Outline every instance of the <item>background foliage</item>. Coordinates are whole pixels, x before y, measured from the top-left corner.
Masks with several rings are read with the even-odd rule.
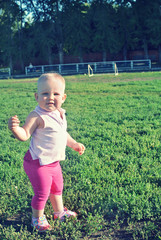
[[[31,61],[34,65],[43,64],[63,63],[64,55],[79,56],[80,62],[83,62],[83,53],[101,52],[103,62],[107,57],[107,53],[115,60],[118,53],[123,56],[123,60],[127,60],[127,54],[129,50],[144,50],[144,58],[148,58],[148,49],[157,49],[159,53],[159,60],[161,64],[161,0],[128,0],[130,1],[122,0],[77,0],[23,0],[8,0],[4,1],[0,0],[0,33],[2,37],[0,39],[0,66],[6,66],[11,68],[11,70],[16,69],[24,73],[24,66],[28,66]]]
[[[45,210],[47,217],[53,228],[52,232],[42,235],[32,230],[30,226],[31,214],[30,204],[33,193],[30,183],[23,169],[23,157],[29,146],[29,142],[20,142],[13,138],[7,127],[7,123],[10,116],[17,114],[23,124],[27,115],[37,105],[33,95],[36,90],[36,83],[32,80],[15,80],[0,81],[1,92],[0,99],[2,104],[0,117],[1,121],[0,135],[1,133],[0,145],[1,149],[0,158],[0,239],[20,239],[116,239],[147,239],[161,239],[161,233],[161,150],[161,138],[160,134],[161,122],[161,88],[160,73],[150,73],[120,74],[116,77],[112,75],[96,75],[91,78],[84,76],[74,76],[66,77],[66,91],[68,96],[64,106],[67,112],[68,130],[71,135],[86,146],[86,153],[81,156],[67,147],[66,156],[66,161],[61,162],[64,178],[64,205],[78,212],[78,221],[67,220],[64,224],[52,220],[52,210],[49,202]]]

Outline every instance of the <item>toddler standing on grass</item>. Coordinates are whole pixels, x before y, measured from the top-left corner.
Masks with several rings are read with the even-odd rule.
[[[63,186],[63,178],[61,168],[59,161],[64,160],[65,158],[65,151],[66,145],[72,148],[81,155],[84,153],[85,149],[84,145],[75,141],[67,132],[67,124],[65,116],[65,111],[61,107],[66,98],[65,89],[65,81],[63,77],[56,73],[48,73],[40,76],[38,80],[38,85],[37,93],[35,93],[35,98],[39,105],[28,116],[25,123],[22,127],[19,126],[20,122],[17,115],[14,116],[9,119],[8,126],[16,138],[21,141],[26,141],[32,136],[29,149],[26,153],[24,159],[24,169],[32,185],[34,193],[31,204],[32,208],[32,218],[31,225],[41,232],[52,229],[51,228],[44,214],[44,208],[49,197],[54,211],[54,219],[59,218],[62,222],[67,217],[77,217],[76,213],[71,211],[64,207],[62,198]]]

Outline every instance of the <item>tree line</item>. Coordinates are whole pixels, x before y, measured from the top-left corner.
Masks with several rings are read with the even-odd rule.
[[[84,53],[102,52],[102,61],[106,61],[106,53],[116,54],[121,52],[123,56],[123,60],[127,60],[127,54],[129,50],[143,50],[145,59],[149,59],[148,52],[149,49],[157,49],[159,53],[159,61],[161,64],[161,0],[80,0],[0,0],[0,67],[10,67],[12,72],[15,69],[19,69],[19,71],[24,72],[24,67],[30,63],[38,62],[40,64],[53,64],[55,56],[59,56],[59,63],[63,63],[64,55],[79,56],[79,61],[83,63],[83,57]]]

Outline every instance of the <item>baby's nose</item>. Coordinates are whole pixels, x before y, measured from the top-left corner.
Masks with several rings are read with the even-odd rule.
[[[50,99],[54,99],[54,94],[52,93],[50,93],[49,97]]]

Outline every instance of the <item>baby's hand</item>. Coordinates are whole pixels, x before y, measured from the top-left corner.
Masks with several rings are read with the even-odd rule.
[[[15,116],[11,117],[8,122],[8,127],[11,131],[12,130],[17,127],[19,126],[20,122],[16,114]]]
[[[79,152],[80,156],[81,155],[83,154],[85,150],[85,146],[83,144],[79,143],[76,142],[74,145],[73,149],[78,152]]]

